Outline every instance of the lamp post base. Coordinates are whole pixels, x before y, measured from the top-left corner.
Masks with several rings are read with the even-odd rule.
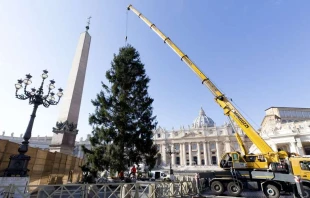
[[[5,170],[4,175],[5,177],[18,176],[22,177],[26,177],[28,176],[27,173],[29,171],[27,168],[29,161],[31,157],[27,155],[21,154],[17,154],[19,155],[11,155],[10,157],[10,161],[7,169]]]

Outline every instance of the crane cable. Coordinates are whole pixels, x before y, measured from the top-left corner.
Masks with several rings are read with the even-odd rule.
[[[127,44],[127,40],[128,36],[127,38],[128,26],[128,11],[130,10],[127,10],[126,15],[126,26],[125,35],[126,33],[125,38],[125,47]]]
[[[245,116],[247,116],[248,119],[251,120],[254,125],[259,129],[260,126],[254,121],[255,120],[251,118],[245,111],[240,108],[242,107],[239,107],[231,98],[231,102],[235,105],[237,109],[241,111]],[[257,129],[254,130],[257,131]]]

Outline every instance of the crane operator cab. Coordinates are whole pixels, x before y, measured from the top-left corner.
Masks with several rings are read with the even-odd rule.
[[[253,154],[241,155],[241,153],[237,151],[235,152],[231,152],[224,154],[220,162],[220,167],[224,169],[228,169],[232,168],[237,169],[246,169],[267,170],[271,170],[275,172],[288,172],[288,170],[287,163],[283,159],[278,162],[268,162],[264,156],[263,154]]]
[[[238,169],[243,168],[247,168],[247,164],[246,162],[241,155],[241,153],[239,152],[228,152],[230,153],[225,153],[222,157],[221,161],[220,162],[220,167],[224,169],[236,168]]]
[[[294,175],[300,175],[302,180],[309,180],[310,176],[310,158],[308,157],[293,157],[289,159],[293,170]],[[310,189],[310,183],[309,181],[308,185],[309,191]]]

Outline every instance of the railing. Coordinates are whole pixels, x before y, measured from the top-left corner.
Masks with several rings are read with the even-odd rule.
[[[91,184],[77,184],[55,185],[36,185],[20,186],[12,184],[8,186],[0,186],[0,198],[59,198],[57,197],[66,198],[134,198],[145,198],[190,197],[199,193],[199,190],[197,189],[196,182],[192,181],[180,181],[176,182],[154,182],[120,183],[113,183]]]
[[[195,176],[191,175],[192,176],[179,175],[175,175],[176,180],[179,181],[183,181],[192,182],[194,185],[196,189],[197,187],[196,191],[198,195],[200,193],[198,192],[203,192],[207,190],[208,188],[209,183],[208,182],[205,178],[199,178],[198,180],[199,182],[197,186],[197,178]]]

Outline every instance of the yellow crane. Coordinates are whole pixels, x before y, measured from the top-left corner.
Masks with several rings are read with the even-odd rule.
[[[141,13],[130,4],[127,9],[132,11],[144,22],[174,51],[200,79],[202,82],[211,92],[214,95],[216,103],[223,109],[225,115],[229,116],[242,130],[248,137],[258,148],[262,154],[260,158],[265,158],[258,161],[257,160],[255,164],[247,163],[239,157],[241,163],[246,164],[250,168],[268,168],[268,165],[273,162],[278,162],[282,159],[286,158],[288,155],[286,152],[282,151],[281,152],[273,151],[271,147],[264,141],[251,125],[234,106],[231,102],[215,85],[198,67],[176,44],[172,42],[172,40],[156,27],[155,24],[150,21]],[[238,140],[238,135],[236,132],[236,138],[240,145],[240,136]]]
[[[240,152],[230,152],[223,155],[220,164],[224,171],[211,172],[204,173],[205,177],[209,179],[209,185],[213,193],[220,196],[224,191],[226,187],[230,195],[237,196],[242,192],[242,183],[246,183],[253,182],[260,186],[266,197],[278,198],[280,195],[280,191],[292,192],[301,197],[309,197],[310,191],[310,157],[294,156],[284,151],[273,151],[271,147],[266,143],[232,103],[198,67],[184,52],[173,43],[171,39],[162,32],[151,22],[143,15],[131,5],[126,8],[132,11],[156,33],[189,67],[200,79],[205,86],[209,89],[214,96],[216,102],[223,110],[225,114],[237,124],[253,143],[261,152],[261,154],[249,154],[238,132],[235,130],[236,139],[244,155],[242,156]],[[271,168],[272,171],[262,171]],[[306,190],[306,196],[304,196],[304,190]],[[294,184],[297,189],[293,190]],[[301,175],[302,181],[298,179]],[[227,163],[230,159],[230,165]]]

